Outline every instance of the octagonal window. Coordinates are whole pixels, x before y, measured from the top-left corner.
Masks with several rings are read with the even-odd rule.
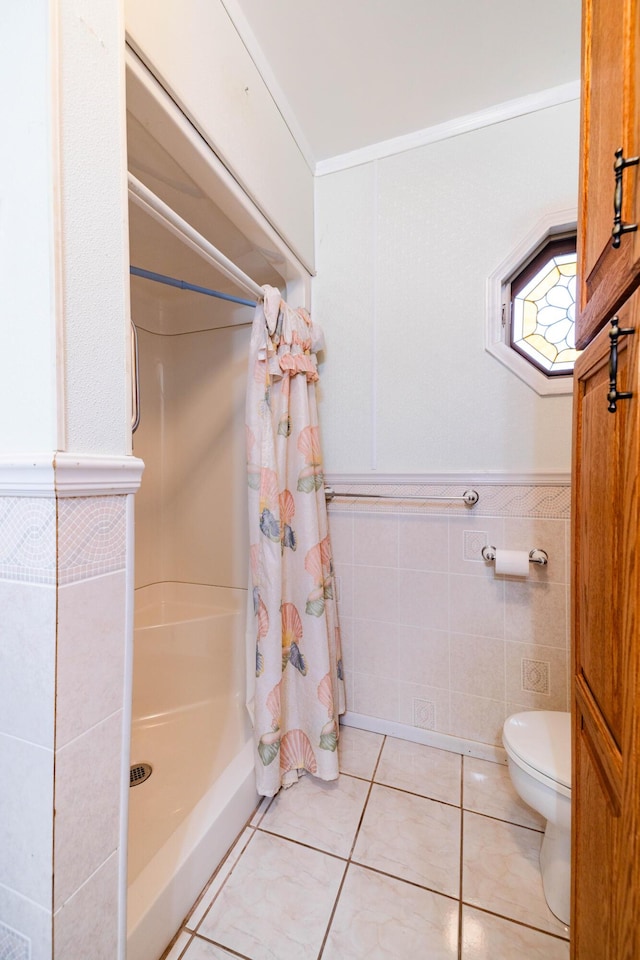
[[[549,238],[535,255],[510,280],[510,310],[509,339],[512,348],[547,376],[568,376],[572,371],[579,353],[575,348],[576,278],[577,259],[575,235]]]

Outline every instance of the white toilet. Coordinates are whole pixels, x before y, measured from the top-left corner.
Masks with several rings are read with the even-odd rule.
[[[527,711],[510,716],[503,725],[503,742],[507,753],[509,770],[514,787],[522,799],[545,818],[547,822],[540,854],[540,863],[544,893],[548,906],[558,919],[568,925],[570,917],[571,794],[571,730],[569,713],[546,711]]]

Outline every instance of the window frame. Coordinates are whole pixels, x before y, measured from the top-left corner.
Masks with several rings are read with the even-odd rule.
[[[487,280],[487,305],[485,323],[485,350],[541,396],[570,395],[573,391],[573,371],[550,372],[535,364],[533,359],[511,343],[511,287],[535,262],[538,255],[542,256],[545,246],[550,242],[576,235],[577,211],[572,209],[550,213],[539,221],[531,232],[509,253]]]

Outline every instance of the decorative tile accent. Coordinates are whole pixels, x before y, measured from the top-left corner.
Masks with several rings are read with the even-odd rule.
[[[436,730],[436,706],[435,702],[417,698],[413,698],[413,725],[423,729]]]
[[[124,569],[125,563],[126,528],[125,495],[69,498],[59,500],[59,584],[69,583]]]
[[[482,557],[481,552],[484,546],[489,543],[488,533],[484,531],[470,530],[463,531],[463,557],[465,561],[485,562]]]
[[[521,676],[522,690],[537,693],[550,695],[550,662],[522,658],[521,663]]]
[[[53,584],[56,580],[56,501],[52,498],[30,498],[9,497],[0,499],[0,579],[41,584]]]
[[[124,495],[66,498],[59,499],[40,497],[12,497],[0,498],[0,579],[4,580],[43,584],[68,583],[125,569],[126,499]]]
[[[336,483],[332,485],[336,496],[329,504],[329,515],[347,512],[442,514],[449,516],[475,516],[530,517],[568,519],[570,515],[570,484],[483,484],[470,481],[453,484],[415,483]],[[473,506],[466,505],[460,498],[465,489],[474,489],[479,495],[479,501]],[[348,498],[349,494],[369,495],[371,499]],[[447,498],[439,500],[429,498]]]
[[[30,960],[31,956],[31,943],[30,939],[24,936],[0,921],[0,960]]]

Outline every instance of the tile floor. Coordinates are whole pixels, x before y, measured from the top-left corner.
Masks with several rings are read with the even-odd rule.
[[[264,800],[192,911],[164,960],[362,960],[414,960],[566,960],[569,956],[568,929],[555,918],[544,902],[538,863],[542,822],[513,792],[506,766],[344,726],[340,738],[341,778],[329,784],[307,777],[272,800]]]

